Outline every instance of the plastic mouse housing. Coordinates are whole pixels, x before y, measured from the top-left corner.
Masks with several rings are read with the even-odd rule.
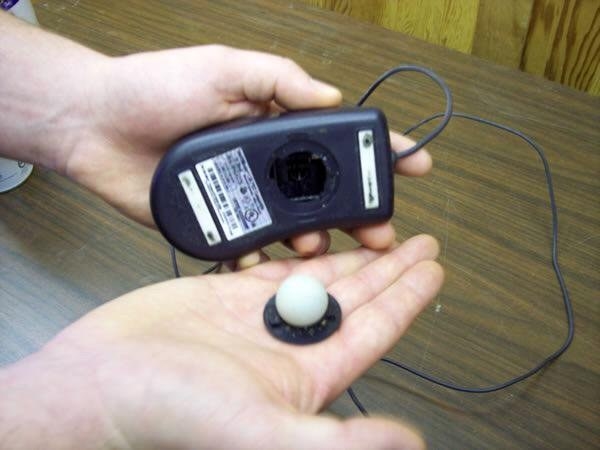
[[[150,203],[155,222],[166,239],[178,249],[200,259],[218,261],[232,259],[269,244],[306,231],[331,228],[348,228],[388,220],[393,212],[393,165],[386,119],[382,112],[373,108],[336,109],[288,113],[277,117],[236,121],[194,133],[177,142],[165,155],[156,169],[152,183]]]

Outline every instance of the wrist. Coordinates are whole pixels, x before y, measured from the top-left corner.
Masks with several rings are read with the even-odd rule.
[[[69,172],[71,164],[77,153],[85,149],[87,142],[96,140],[98,125],[101,119],[101,100],[110,65],[111,58],[100,54],[94,53],[87,56],[84,64],[78,64],[74,61],[69,64],[80,66],[73,70],[68,69],[64,70],[64,78],[57,89],[54,107],[49,106],[45,115],[40,119],[40,129],[44,131],[37,138],[41,157],[39,163],[44,166],[70,178],[74,178]]]
[[[2,116],[0,127],[0,155],[37,164],[64,173],[69,155],[89,128],[90,118],[94,117],[89,100],[93,97],[92,91],[97,88],[106,62],[109,58],[63,38],[27,24],[6,14],[0,14],[0,24],[3,29],[0,45],[0,59],[6,69],[0,88],[0,109]]]

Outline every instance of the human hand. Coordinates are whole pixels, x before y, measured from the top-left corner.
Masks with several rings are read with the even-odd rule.
[[[89,114],[90,125],[84,139],[71,154],[66,167],[68,175],[98,194],[125,214],[147,225],[153,225],[149,204],[149,185],[156,165],[168,147],[181,136],[210,125],[243,116],[263,115],[276,111],[338,106],[341,100],[341,93],[336,89],[314,80],[292,61],[268,54],[234,49],[221,46],[204,46],[147,53],[109,59],[98,73],[102,88],[91,91]],[[394,240],[395,234],[389,222],[348,231],[363,245],[375,249],[387,248]],[[326,230],[295,236],[290,239],[290,246],[302,256],[311,256],[325,252],[330,244]],[[428,172],[432,159],[423,151],[398,163],[398,173],[418,175]],[[392,134],[393,149],[400,150],[413,144],[409,139]],[[243,268],[264,259],[264,254],[256,253],[240,260],[238,265]]]
[[[206,46],[162,51],[110,58],[68,40],[28,25],[5,14],[0,14],[0,24],[5,30],[0,46],[0,59],[11,68],[11,75],[0,84],[0,109],[12,120],[0,122],[0,155],[42,165],[67,175],[100,196],[127,216],[153,227],[149,204],[149,189],[152,176],[160,158],[173,142],[186,134],[209,125],[243,116],[264,114],[275,111],[338,106],[341,100],[340,91],[312,79],[294,63],[281,57],[219,46]],[[384,249],[393,243],[395,234],[390,222],[347,231],[367,248]],[[330,238],[325,230],[291,237],[289,245],[302,256],[312,256],[326,252]],[[397,162],[396,173],[407,175],[423,175],[431,168],[431,157],[423,150]],[[412,145],[412,141],[396,134],[391,135],[392,148],[398,152]],[[258,252],[241,259],[237,267],[243,268],[264,260],[264,254]]]
[[[438,254],[438,244],[429,236],[418,236],[381,253],[363,248],[344,253],[327,255],[304,261],[290,260],[270,262],[236,273],[178,279],[137,290],[98,308],[63,331],[41,351],[0,373],[4,399],[0,403],[0,440],[10,448],[61,448],[253,448],[361,448],[420,448],[424,444],[414,431],[392,420],[380,418],[355,418],[344,421],[315,414],[322,410],[393,346],[416,316],[441,287],[443,272],[433,260]],[[265,302],[275,293],[282,280],[293,273],[309,274],[320,279],[341,305],[343,317],[340,329],[325,341],[310,346],[295,346],[277,341],[268,334],[261,319]]]

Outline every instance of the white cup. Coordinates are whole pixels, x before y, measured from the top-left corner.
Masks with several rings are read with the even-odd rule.
[[[20,185],[28,178],[32,171],[33,165],[19,161],[15,161],[3,158],[0,158],[0,193],[10,190]],[[0,0],[0,9],[6,10],[10,13],[32,24],[37,25],[39,24],[30,0]]]
[[[11,159],[0,158],[0,193],[13,189],[23,183],[29,176],[33,169],[33,165],[19,161],[9,160]]]
[[[14,15],[26,21],[35,25],[38,25],[38,23],[36,15],[30,0],[0,0],[0,7],[5,10],[7,10]]]

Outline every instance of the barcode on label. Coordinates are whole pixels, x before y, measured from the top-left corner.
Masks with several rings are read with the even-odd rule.
[[[208,194],[209,198],[223,229],[225,236],[230,240],[240,236],[244,233],[243,232],[232,207],[231,201],[222,180],[213,159],[197,164],[196,168],[202,182]]]
[[[242,149],[237,148],[196,164],[196,169],[215,213],[227,239],[231,240],[272,224],[271,218]]]
[[[214,167],[208,166],[207,169],[207,173],[214,188],[218,198],[219,204],[220,209],[228,224],[231,230],[236,230],[240,227],[234,216],[234,212],[231,207],[230,203],[227,198],[224,192],[223,193],[223,188],[215,171]]]

